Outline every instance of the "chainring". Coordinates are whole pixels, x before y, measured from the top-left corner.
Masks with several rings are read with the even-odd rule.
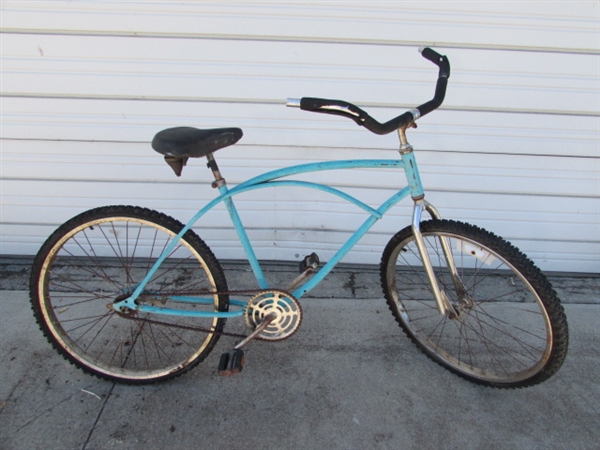
[[[289,338],[298,330],[302,321],[302,310],[298,301],[290,294],[286,292],[277,290],[264,291],[253,297],[248,303],[246,307],[244,316],[246,324],[250,329],[254,330],[263,320],[268,315],[274,313],[275,317],[271,323],[256,337],[259,339],[269,341],[277,341]]]

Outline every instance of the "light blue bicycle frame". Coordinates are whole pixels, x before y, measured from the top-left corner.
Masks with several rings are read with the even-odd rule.
[[[211,318],[229,318],[243,316],[243,310],[221,312],[181,310],[177,309],[136,304],[135,300],[141,295],[146,285],[152,278],[162,263],[173,250],[183,235],[205,214],[218,204],[224,203],[243,247],[260,289],[270,289],[233,201],[234,196],[248,191],[279,186],[290,186],[316,189],[339,197],[353,204],[367,212],[369,216],[327,263],[315,273],[311,279],[291,293],[298,300],[321,282],[340,261],[369,230],[381,218],[397,203],[410,195],[415,201],[415,210],[413,216],[413,227],[420,238],[418,227],[423,206],[435,217],[440,217],[432,206],[422,201],[424,194],[415,159],[411,147],[409,152],[401,152],[401,160],[381,160],[377,159],[351,160],[312,163],[293,166],[272,171],[260,175],[229,189],[224,181],[217,185],[220,195],[197,212],[165,249],[148,273],[129,298],[113,304],[114,309],[120,311],[127,309],[158,314]],[[323,184],[301,181],[280,179],[299,174],[321,171],[361,168],[403,168],[409,184],[393,195],[376,209],[342,191]],[[189,296],[171,296],[170,301],[211,305],[215,300],[210,297],[205,298]],[[230,305],[242,308],[248,303],[242,300],[230,299]],[[425,257],[428,264],[429,258]],[[434,280],[436,291],[437,284]],[[437,291],[436,298],[440,295]]]

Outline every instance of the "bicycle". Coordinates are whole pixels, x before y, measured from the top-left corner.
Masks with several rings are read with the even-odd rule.
[[[382,252],[380,267],[383,294],[394,317],[407,336],[431,359],[458,375],[476,383],[499,388],[534,386],[556,373],[567,355],[568,327],[561,303],[546,277],[523,253],[501,238],[476,226],[443,218],[425,198],[414,153],[405,133],[421,117],[440,107],[444,99],[451,66],[447,58],[426,47],[421,55],[440,68],[433,99],[383,124],[358,107],[345,101],[314,98],[288,99],[287,105],[309,111],[343,116],[379,135],[397,131],[400,139],[400,160],[349,160],[309,163],[270,171],[228,189],[213,153],[238,141],[243,135],[238,127],[204,130],[187,127],[164,129],[151,142],[178,176],[189,158],[205,157],[219,195],[199,210],[186,225],[160,212],[133,206],[105,206],[81,213],[60,226],[44,243],[34,260],[30,283],[30,296],[37,323],[53,347],[75,366],[104,379],[138,384],[171,379],[188,371],[206,358],[223,334],[242,336],[243,340],[219,359],[219,373],[228,377],[241,371],[244,364],[243,347],[254,339],[277,341],[291,337],[302,323],[302,309],[298,300],[320,283],[366,232],[396,204],[409,196],[414,200],[412,223],[394,235]],[[314,252],[300,263],[300,275],[285,288],[270,288],[232,198],[244,192],[278,186],[301,187],[336,196],[364,210],[368,217],[334,256],[322,266]],[[191,227],[210,209],[224,203],[256,279],[257,288],[230,291],[219,260]],[[403,169],[408,183],[375,209],[343,191],[324,184],[288,179],[297,174],[353,168]],[[225,320],[243,317],[250,334],[238,335],[224,332]],[[425,211],[432,219],[420,220]]]

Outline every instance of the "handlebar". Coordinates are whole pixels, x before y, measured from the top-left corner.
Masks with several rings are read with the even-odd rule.
[[[433,99],[419,106],[414,110],[410,110],[383,124],[374,119],[362,109],[350,103],[339,100],[306,97],[301,99],[288,99],[287,106],[294,107],[300,107],[302,110],[343,116],[351,119],[359,125],[363,126],[372,132],[381,135],[387,134],[400,128],[438,108],[444,100],[450,71],[450,66],[447,57],[440,54],[430,48],[418,49],[424,57],[438,66],[439,72]]]

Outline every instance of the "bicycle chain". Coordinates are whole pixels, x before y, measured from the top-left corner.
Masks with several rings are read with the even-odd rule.
[[[219,335],[242,338],[246,338],[248,335],[244,334],[227,332],[223,331],[218,332],[218,331],[197,326],[176,324],[150,319],[141,319],[132,315],[118,314],[122,317],[139,322],[149,323],[159,325],[177,328],[192,331],[199,331]],[[249,295],[255,296],[275,291],[283,292],[293,298],[291,294],[284,290],[278,289],[254,289],[252,290],[237,290],[217,292],[209,291],[195,291],[178,293],[178,295]],[[161,294],[164,295],[171,295],[169,294]]]

